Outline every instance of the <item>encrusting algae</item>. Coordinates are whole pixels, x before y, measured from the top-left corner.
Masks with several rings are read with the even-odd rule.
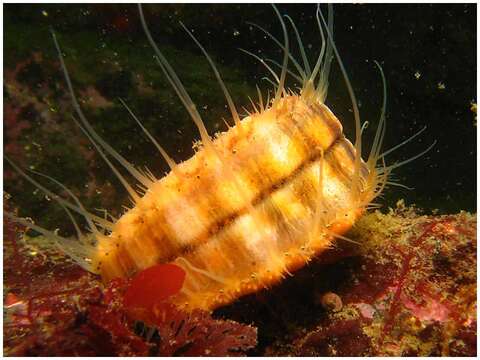
[[[322,41],[320,53],[313,69],[308,62],[300,37],[292,20],[288,17],[302,54],[303,67],[296,61],[290,52],[286,25],[278,10],[273,7],[282,25],[284,40],[283,44],[267,33],[283,50],[284,56],[279,76],[261,59],[250,53],[265,65],[276,81],[273,99],[265,101],[259,90],[259,104],[249,116],[241,119],[214,63],[192,34],[184,27],[206,56],[226,97],[235,125],[226,132],[210,137],[193,102],[166,58],[162,55],[148,29],[142,10],[139,5],[140,16],[145,32],[156,54],[156,60],[197,126],[202,140],[200,148],[192,158],[177,165],[141,124],[127,105],[121,101],[155,145],[172,169],[167,176],[157,180],[149,171],[141,171],[129,163],[99,136],[87,121],[76,98],[57,40],[53,36],[78,119],[74,119],[128,191],[133,205],[117,220],[111,221],[88,212],[68,189],[46,175],[34,173],[57,183],[72,197],[74,204],[55,195],[7,159],[15,169],[64,207],[77,229],[78,240],[65,239],[26,220],[6,215],[55,240],[64,251],[87,270],[100,274],[105,282],[117,277],[128,277],[157,263],[174,263],[186,272],[185,284],[173,300],[177,305],[190,309],[198,308],[210,310],[280,281],[284,276],[303,266],[312,258],[331,246],[334,239],[345,233],[368,207],[376,207],[372,202],[389,182],[387,178],[392,170],[423,154],[390,166],[385,165],[385,156],[406,143],[418,134],[381,154],[385,126],[386,86],[384,76],[378,63],[384,86],[384,99],[377,131],[367,161],[362,161],[362,126],[354,94],[333,41],[333,11],[330,5],[326,21],[317,6],[316,18]],[[324,103],[327,93],[330,68],[334,56],[338,61],[352,100],[356,132],[354,145],[343,135],[341,123]],[[138,181],[140,191],[129,185],[112,163],[112,157]],[[92,233],[86,235],[81,232],[70,211],[83,215]],[[287,73],[302,83],[301,89],[294,91],[284,88]],[[288,68],[288,62],[294,63],[296,74]]]

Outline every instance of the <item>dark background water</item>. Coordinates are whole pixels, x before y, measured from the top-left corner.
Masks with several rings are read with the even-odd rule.
[[[57,178],[73,189],[88,206],[120,210],[120,204],[125,202],[125,193],[108,169],[90,148],[69,117],[72,111],[49,31],[52,26],[58,35],[75,87],[90,121],[107,141],[135,164],[146,165],[159,176],[168,169],[119,103],[117,97],[124,98],[154,135],[176,160],[184,160],[193,154],[191,143],[199,135],[153,59],[153,53],[140,26],[137,8],[132,5],[15,5],[4,5],[4,88],[5,92],[4,135],[5,153],[24,166],[31,166]],[[437,144],[428,154],[395,171],[398,181],[415,189],[388,188],[380,202],[392,207],[400,197],[427,210],[439,209],[444,213],[476,209],[476,115],[471,108],[476,99],[476,4],[420,4],[354,5],[335,5],[334,37],[358,99],[362,120],[370,121],[365,140],[367,150],[376,127],[382,100],[382,82],[373,60],[381,62],[388,82],[387,128],[385,148],[392,147],[427,125],[427,130],[417,139],[392,155],[388,160],[392,163],[414,156],[436,140]],[[183,81],[192,98],[198,105],[211,133],[225,129],[221,117],[229,118],[223,96],[206,61],[197,47],[179,25],[180,19],[192,31],[216,62],[239,108],[250,108],[248,97],[256,98],[255,83],[265,92],[270,85],[261,78],[268,73],[256,60],[237,50],[243,48],[280,62],[282,54],[276,45],[248,22],[258,23],[281,40],[281,28],[271,6],[262,4],[242,5],[146,5],[144,10],[154,38]],[[6,165],[5,186],[25,214],[49,224],[57,224],[65,215],[12,173]],[[277,6],[282,14],[290,14],[299,29],[311,62],[315,60],[320,47],[320,39],[315,19],[315,5],[282,5]],[[327,104],[342,121],[349,139],[353,137],[351,103],[339,69],[334,60]],[[290,38],[295,56],[300,59],[293,32],[290,28]]]

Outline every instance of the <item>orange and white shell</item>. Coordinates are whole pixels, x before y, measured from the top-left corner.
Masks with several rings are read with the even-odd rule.
[[[352,190],[352,178],[354,173],[355,149],[343,135],[341,123],[324,104],[309,104],[299,96],[291,95],[281,99],[276,107],[244,118],[240,125],[220,134],[213,143],[216,152],[203,148],[190,159],[180,164],[165,177],[157,181],[137,203],[117,221],[108,240],[100,242],[93,264],[105,280],[128,276],[157,263],[173,263],[183,268],[187,273],[184,287],[174,300],[177,304],[191,308],[213,309],[244,295],[275,284],[287,273],[301,267],[311,258],[329,247],[335,234],[341,234],[348,230],[362,212],[367,194],[360,196]],[[362,161],[361,177],[365,180],[369,172]]]
[[[79,242],[63,238],[26,220],[7,214],[12,219],[42,233],[58,242],[73,259],[87,270],[100,274],[105,282],[117,277],[128,277],[155,264],[172,263],[186,270],[186,278],[181,291],[172,299],[174,303],[187,309],[201,308],[210,310],[233,301],[243,295],[271,286],[332,245],[333,239],[346,232],[375,197],[381,193],[391,169],[407,161],[388,167],[376,168],[376,162],[384,157],[380,153],[385,127],[384,106],[367,162],[361,159],[361,124],[355,98],[346,74],[331,37],[333,29],[333,11],[329,5],[328,25],[317,7],[316,13],[323,44],[315,67],[301,70],[302,89],[297,94],[284,89],[289,57],[288,36],[283,18],[274,6],[284,32],[284,59],[280,76],[273,73],[277,82],[274,100],[264,105],[259,90],[260,110],[240,120],[232,100],[211,59],[195,38],[189,33],[207,57],[225,94],[236,125],[212,140],[208,135],[199,113],[172,67],[158,49],[147,27],[140,5],[140,17],[146,34],[157,56],[157,61],[197,126],[202,137],[203,145],[191,159],[176,165],[125,105],[171,167],[171,173],[160,179],[142,174],[102,139],[89,124],[76,98],[58,42],[53,37],[81,128],[131,195],[134,206],[113,222],[88,212],[70,192],[75,204],[51,192],[33,179],[7,158],[14,168],[62,206],[83,215],[92,233],[86,236],[77,227]],[[354,147],[344,135],[341,123],[324,103],[328,86],[328,76],[334,49],[351,95],[355,119],[356,138]],[[146,190],[142,197],[127,182],[108,159],[106,154],[118,161]],[[325,48],[324,31],[328,34],[329,42]],[[385,80],[381,71],[386,96]]]

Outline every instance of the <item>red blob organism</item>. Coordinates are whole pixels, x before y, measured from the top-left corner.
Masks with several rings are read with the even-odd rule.
[[[155,304],[163,302],[173,295],[179,292],[183,285],[185,278],[185,271],[181,268],[173,264],[159,264],[143,270],[132,279],[124,297],[124,307],[131,309],[139,308],[144,309],[152,309]]]

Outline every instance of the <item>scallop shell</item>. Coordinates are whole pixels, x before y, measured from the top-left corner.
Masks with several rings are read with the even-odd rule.
[[[122,216],[117,222],[110,237],[100,243],[94,265],[106,281],[116,277],[125,277],[158,263],[175,263],[187,272],[184,287],[174,300],[179,305],[195,308],[212,309],[244,295],[272,285],[280,280],[286,274],[302,266],[311,258],[329,247],[335,234],[340,234],[348,230],[363,210],[361,203],[352,190],[352,178],[354,173],[355,149],[343,135],[341,124],[325,104],[309,104],[299,96],[291,95],[282,99],[278,105],[260,114],[255,114],[243,119],[241,124],[218,136],[213,145],[215,152],[204,147],[190,159],[180,164],[165,177],[157,181],[137,203],[135,207]],[[363,181],[369,173],[366,165],[362,162]]]
[[[8,217],[42,233],[60,244],[66,253],[87,270],[100,274],[105,282],[117,277],[128,277],[157,263],[172,263],[185,269],[186,277],[182,289],[171,301],[187,309],[212,309],[231,302],[243,295],[271,286],[331,246],[334,239],[347,231],[370,203],[383,189],[390,171],[412,159],[388,167],[376,168],[376,162],[384,157],[380,152],[385,126],[383,111],[367,163],[361,160],[361,126],[356,103],[352,92],[356,130],[355,147],[344,136],[341,123],[324,103],[328,86],[328,75],[334,50],[350,91],[350,85],[331,37],[333,26],[333,9],[329,6],[328,25],[322,16],[324,31],[320,25],[321,12],[317,6],[317,20],[323,40],[325,30],[330,42],[321,49],[315,68],[305,70],[302,87],[298,94],[286,90],[284,86],[289,56],[287,30],[282,17],[274,6],[284,32],[284,60],[273,100],[264,107],[260,93],[260,109],[241,120],[213,62],[198,41],[189,33],[207,57],[225,94],[236,125],[211,140],[193,103],[171,66],[158,49],[149,31],[139,5],[141,20],[148,38],[157,55],[157,60],[200,131],[204,144],[191,159],[176,165],[141,124],[142,128],[153,141],[173,170],[160,180],[138,170],[103,140],[88,123],[76,98],[58,42],[53,37],[81,128],[117,176],[131,196],[135,205],[114,222],[88,212],[67,188],[48,176],[36,172],[63,187],[76,202],[72,203],[50,191],[24,172],[10,160],[5,158],[17,171],[67,210],[78,231],[79,242],[64,238],[29,221],[7,213]],[[106,154],[118,161],[146,190],[142,197],[127,182],[108,159]],[[69,210],[83,216],[92,232],[88,235],[82,234]]]

